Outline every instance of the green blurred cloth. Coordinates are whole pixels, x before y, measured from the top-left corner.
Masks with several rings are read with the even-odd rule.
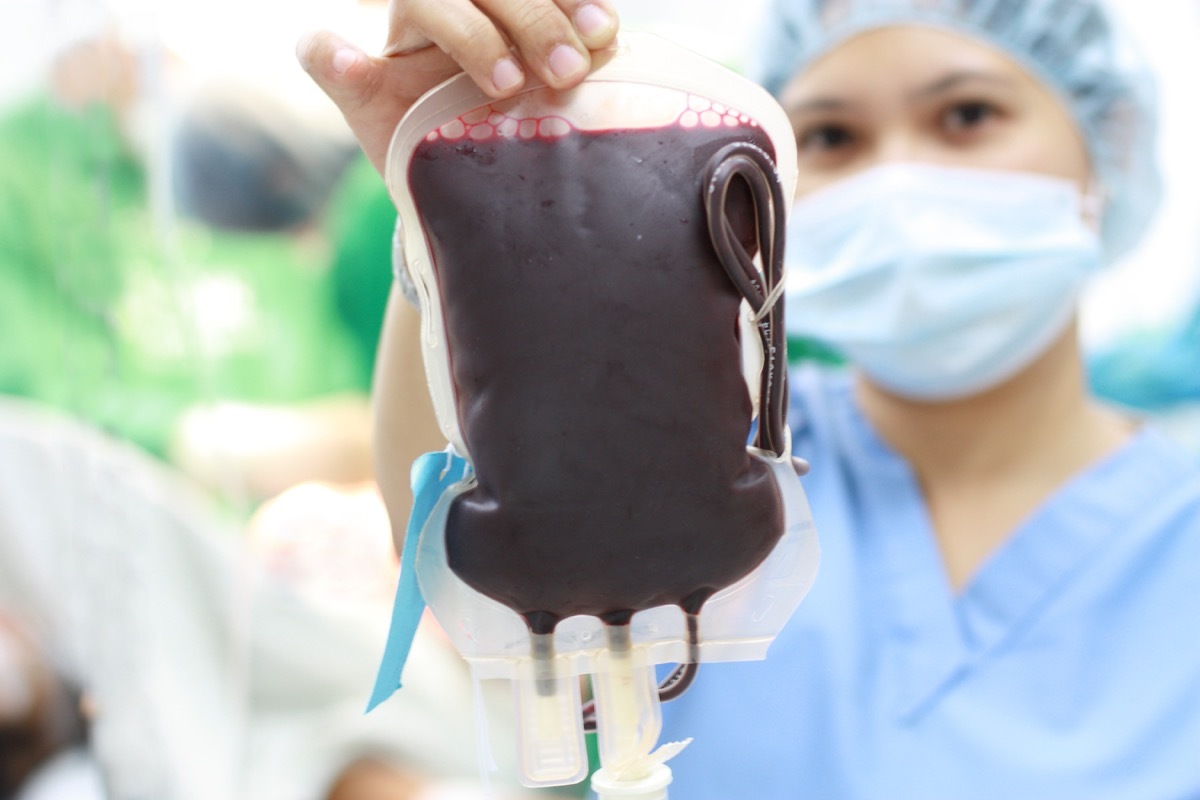
[[[162,455],[177,417],[191,404],[222,400],[287,404],[337,392],[368,390],[374,346],[366,330],[376,322],[346,323],[335,300],[331,247],[318,235],[217,233],[152,211],[146,172],[123,144],[111,112],[99,105],[77,113],[41,96],[12,107],[0,119],[0,333],[5,345],[0,360],[0,392],[36,399],[66,411]],[[385,295],[391,271],[387,263],[355,266],[365,274],[352,283],[364,291]]]
[[[347,170],[330,204],[327,227],[333,247],[332,276],[336,306],[359,350],[368,364],[373,364],[393,277],[392,268],[392,242],[397,213],[381,178],[364,156],[360,155]]]

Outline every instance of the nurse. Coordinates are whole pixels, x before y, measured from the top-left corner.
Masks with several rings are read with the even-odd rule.
[[[804,484],[823,540],[823,563],[816,586],[764,662],[712,666],[683,698],[664,707],[667,738],[696,737],[673,764],[678,798],[1170,798],[1200,795],[1200,635],[1200,466],[1153,430],[1139,427],[1093,401],[1086,386],[1076,331],[1077,299],[1086,279],[1138,240],[1155,206],[1152,95],[1112,20],[1095,0],[780,0],[771,6],[758,74],[792,116],[801,168],[798,201],[789,225],[789,325],[840,348],[853,366],[837,373],[802,369],[791,376],[794,451],[813,463]],[[410,2],[394,13],[391,58],[374,59],[325,34],[301,43],[301,60],[341,108],[377,167],[395,121],[421,90],[463,66],[493,97],[515,92],[530,72],[555,86],[570,86],[587,72],[589,50],[611,42],[616,17],[600,2]],[[408,312],[393,303],[379,374],[382,441],[406,469],[426,423],[388,403],[418,375]],[[380,465],[395,516],[405,492]]]

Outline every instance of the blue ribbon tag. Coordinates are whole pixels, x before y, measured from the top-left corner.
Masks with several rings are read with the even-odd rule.
[[[371,711],[401,687],[401,675],[425,606],[415,571],[415,561],[420,535],[439,500],[447,489],[464,479],[470,468],[467,461],[451,451],[423,454],[413,462],[410,478],[414,501],[404,540],[398,584],[389,632],[382,661],[366,711]]]

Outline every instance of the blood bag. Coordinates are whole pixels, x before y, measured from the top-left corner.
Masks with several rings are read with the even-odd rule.
[[[659,703],[686,688],[697,663],[761,658],[816,577],[817,538],[790,449],[786,410],[782,256],[784,223],[795,183],[795,144],[787,116],[764,90],[707,60],[655,37],[625,33],[579,87],[563,92],[533,83],[512,99],[492,101],[463,74],[443,83],[415,104],[396,130],[387,159],[387,184],[399,211],[397,247],[419,298],[426,372],[441,431],[467,464],[461,479],[445,487],[412,543],[420,593],[478,677],[513,680],[519,715],[523,783],[535,786],[577,782],[587,774],[584,727],[597,729],[604,768],[635,780],[651,772],[660,725]],[[578,677],[590,674],[596,701],[584,707]],[[655,680],[656,664],[683,664],[660,688]]]

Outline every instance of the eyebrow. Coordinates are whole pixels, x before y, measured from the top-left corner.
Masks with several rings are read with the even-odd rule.
[[[788,114],[799,114],[829,111],[840,111],[852,108],[853,104],[840,98],[825,96],[820,96],[794,104],[788,104],[787,108]]]
[[[941,77],[927,85],[910,93],[909,98],[913,100],[927,99],[954,90],[965,84],[980,82],[1009,87],[1016,84],[1009,76],[983,70],[957,70]],[[840,111],[851,110],[855,104],[847,100],[834,96],[825,95],[816,97],[797,103],[787,105],[788,114],[795,115],[817,112]]]
[[[921,99],[945,93],[955,89],[966,83],[981,82],[1004,86],[1011,86],[1015,83],[1010,77],[997,73],[981,70],[959,70],[950,73],[915,91],[910,94],[910,99]]]

